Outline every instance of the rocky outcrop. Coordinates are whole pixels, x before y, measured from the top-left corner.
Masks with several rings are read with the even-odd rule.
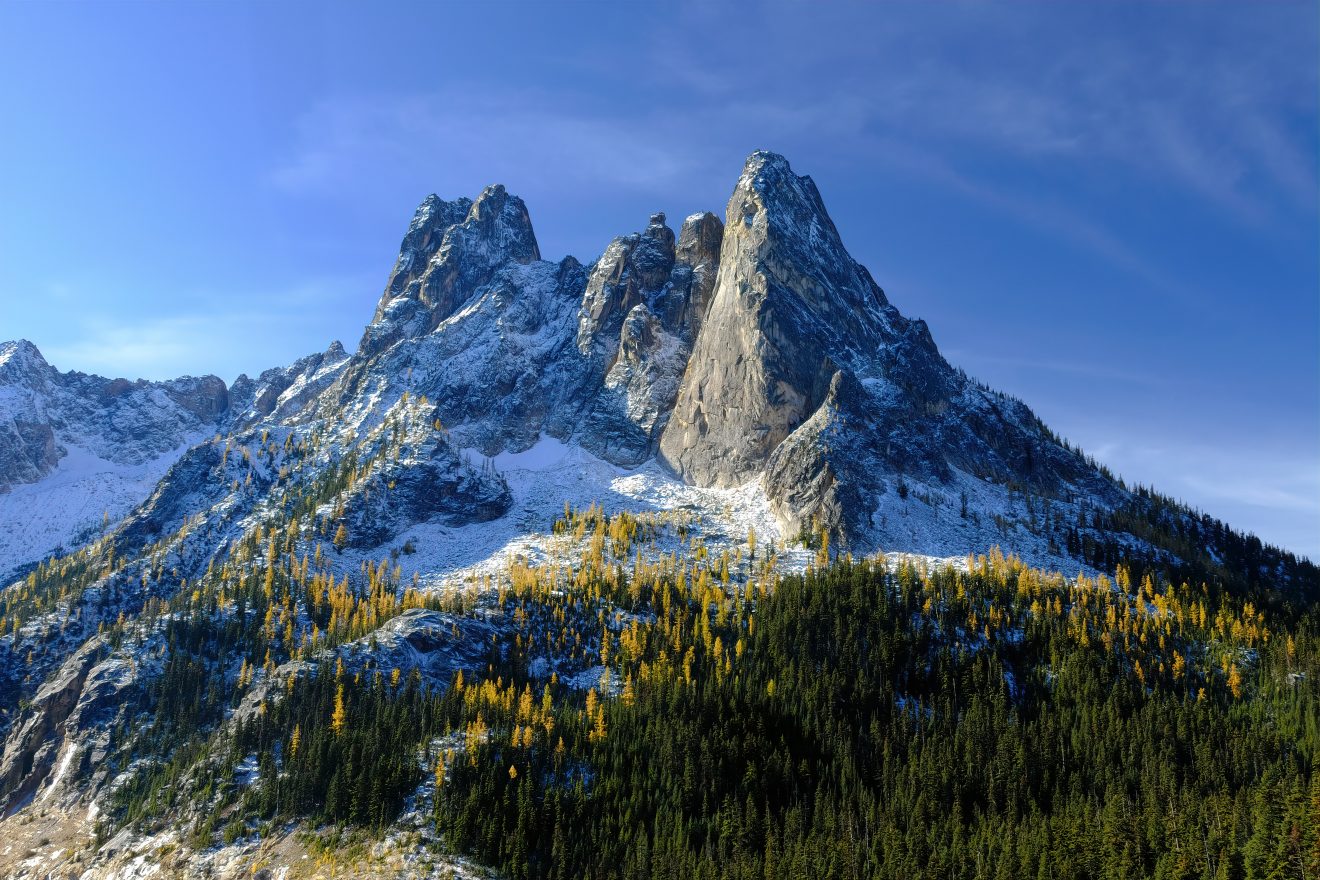
[[[675,400],[679,383],[710,298],[719,261],[719,241],[723,227],[712,214],[698,214],[687,218],[677,239],[666,223],[665,214],[656,213],[645,231],[614,240],[594,267],[582,299],[576,346],[591,362],[590,401],[572,435],[581,445],[610,461],[632,467],[652,457]]]
[[[99,638],[93,638],[87,642],[63,664],[57,673],[49,678],[36,693],[22,716],[9,732],[0,755],[0,817],[6,816],[25,804],[48,778],[66,738],[66,725],[82,697],[85,683],[104,654],[104,647]]]
[[[463,198],[449,203],[430,195],[417,211],[402,244],[400,254],[371,324],[366,329],[359,349],[367,358],[379,353],[397,341],[430,333],[508,264],[528,264],[541,258],[526,206],[518,197],[510,195],[501,184],[486,188],[473,202]]]
[[[303,357],[288,367],[263,371],[255,380],[241,374],[230,389],[232,415],[229,421],[230,428],[246,428],[265,420],[280,422],[296,420],[322,392],[331,385],[350,358],[340,342],[335,341],[323,352]]]
[[[686,291],[681,312],[676,319],[670,318],[668,324],[685,328],[690,338],[695,338],[710,304],[718,274],[725,225],[713,213],[703,212],[691,215],[685,219],[678,238],[676,253],[675,287]]]
[[[364,549],[376,547],[414,524],[431,521],[454,525],[488,521],[502,516],[513,502],[511,492],[503,478],[489,469],[477,467],[463,459],[450,443],[437,433],[431,432],[425,439],[404,444],[400,452],[379,463],[342,498],[343,518],[350,545]]]
[[[29,421],[20,417],[16,417],[5,423],[0,423],[0,474],[4,475],[2,487],[34,482],[51,472],[57,466],[62,451],[57,443],[53,428],[50,423]]]
[[[391,619],[372,634],[369,645],[362,641],[350,644],[339,650],[347,669],[359,668],[368,661],[377,669],[416,670],[429,687],[448,688],[454,674],[461,669],[470,673],[483,668],[488,661],[493,637],[501,634],[501,630],[493,624],[464,615],[455,615],[427,609],[411,609]]]

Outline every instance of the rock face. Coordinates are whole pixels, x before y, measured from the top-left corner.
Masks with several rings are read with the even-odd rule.
[[[782,156],[757,152],[749,160],[729,202],[718,273],[710,306],[660,447],[665,460],[684,477],[703,485],[737,485],[757,475],[771,452],[819,407],[840,362],[864,359],[889,341],[892,322],[898,317],[874,282],[849,258],[810,178],[795,176]]]
[[[56,758],[67,738],[68,728],[77,724],[76,718],[71,720],[84,697],[84,686],[104,651],[99,639],[92,639],[67,660],[57,673],[45,682],[35,695],[21,725],[6,739],[0,761],[0,817],[7,815],[25,803],[52,772]]]
[[[461,669],[469,672],[482,669],[488,660],[492,638],[500,633],[497,626],[468,617],[421,609],[411,609],[393,618],[373,633],[375,648],[369,652],[362,651],[363,644],[351,644],[339,652],[349,670],[361,666],[368,657],[376,668],[395,668],[418,671],[429,686],[447,687],[456,671]]]
[[[508,510],[512,499],[508,484],[497,474],[472,467],[445,438],[434,432],[420,431],[401,446],[399,453],[380,461],[343,497],[344,521],[351,546],[366,549],[378,546],[416,523],[432,521],[456,526],[496,519]]]
[[[572,435],[580,444],[606,459],[623,465],[637,465],[651,457],[672,409],[681,376],[704,316],[719,259],[717,243],[723,228],[715,216],[703,213],[687,218],[677,239],[661,213],[656,213],[644,232],[615,239],[595,265],[580,300],[577,349],[589,361],[590,403]]]
[[[796,176],[782,156],[758,152],[749,158],[730,200],[712,296],[658,448],[660,457],[687,480],[704,486],[733,486],[760,479],[781,519],[792,531],[811,524],[836,530],[845,539],[865,539],[877,497],[905,474],[941,481],[959,471],[1051,489],[1077,482],[1102,495],[1112,489],[1075,455],[1051,440],[1024,405],[979,388],[942,359],[924,322],[902,317],[868,273],[848,255],[811,178]]]

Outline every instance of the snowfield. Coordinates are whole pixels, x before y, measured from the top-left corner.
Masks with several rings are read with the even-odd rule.
[[[411,527],[384,546],[363,552],[345,551],[340,561],[341,571],[354,571],[364,559],[374,561],[396,552],[404,583],[411,583],[415,573],[423,589],[448,590],[506,571],[509,560],[521,557],[532,565],[549,561],[556,552],[569,549],[571,541],[552,535],[552,523],[563,514],[565,503],[582,510],[597,502],[607,511],[639,513],[681,509],[694,517],[694,527],[714,553],[725,547],[744,546],[752,529],[762,546],[785,541],[762,488],[754,482],[735,489],[704,489],[684,484],[653,460],[634,470],[613,465],[576,446],[545,436],[527,450],[517,453],[502,453],[489,460],[508,482],[515,501],[508,514],[492,522],[450,527],[430,522]],[[780,553],[781,566],[799,571],[814,554],[800,549],[786,549]],[[477,462],[479,453],[469,452]]]
[[[16,486],[6,493],[0,493],[0,582],[8,582],[17,569],[46,557],[59,549],[70,550],[99,535],[104,524],[112,527],[149,496],[171,465],[189,448],[207,435],[197,433],[176,448],[140,464],[127,464],[110,461],[78,445],[66,444],[67,453],[53,472],[38,482]]]
[[[507,480],[515,500],[508,514],[494,521],[454,527],[425,522],[406,529],[386,544],[366,551],[345,551],[337,562],[341,572],[355,571],[362,563],[392,556],[406,584],[416,579],[424,590],[449,591],[506,572],[509,560],[521,558],[531,565],[542,564],[573,549],[570,539],[552,535],[552,525],[563,513],[565,503],[582,510],[597,502],[608,512],[644,513],[671,510],[690,514],[693,530],[713,553],[747,547],[748,534],[754,530],[759,546],[775,544],[781,573],[803,572],[816,554],[795,543],[796,535],[785,535],[758,480],[733,489],[702,488],[685,484],[654,459],[635,469],[613,465],[574,445],[544,435],[530,449],[496,455],[488,461]],[[966,567],[967,554],[988,553],[992,546],[984,546],[984,521],[998,514],[1008,524],[1001,547],[1030,563],[1071,575],[1096,573],[1059,553],[1025,527],[1027,514],[1021,503],[967,476],[949,488],[912,483],[906,498],[893,491],[883,497],[873,516],[875,552],[883,552],[893,565],[904,559],[932,566]],[[949,518],[946,505],[958,510],[961,490],[968,494],[968,518]],[[678,541],[657,544],[657,553],[678,549]],[[467,451],[475,464],[483,460],[478,452]]]

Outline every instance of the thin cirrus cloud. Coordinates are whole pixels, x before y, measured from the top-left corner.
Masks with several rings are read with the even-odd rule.
[[[1312,64],[1317,46],[1313,21],[1297,28],[1297,7],[1219,9],[1211,16],[1188,10],[960,6],[957,14],[908,6],[861,24],[855,7],[823,9],[780,4],[774,15],[750,25],[713,12],[693,15],[706,31],[741,27],[755,33],[746,39],[726,41],[718,53],[704,52],[698,40],[666,39],[663,52],[680,51],[681,62],[669,67],[694,95],[718,102],[734,96],[742,70],[756,68],[759,58],[775,57],[766,91],[789,101],[818,99],[822,74],[846,70],[868,127],[919,146],[966,158],[964,149],[985,150],[1026,161],[1052,160],[1069,164],[1085,176],[1097,160],[1191,190],[1242,220],[1256,222],[1274,210],[1310,210],[1316,185],[1313,136],[1307,133],[1315,102]]]
[[[719,159],[750,149],[742,133],[756,130],[759,141],[778,144],[822,140],[836,144],[839,154],[863,155],[891,173],[910,173],[959,196],[976,201],[1086,249],[1162,290],[1177,291],[1178,284],[1100,223],[1047,198],[1030,195],[959,170],[956,163],[908,138],[876,134],[875,107],[848,96],[813,103],[751,99],[686,110],[683,120],[653,113],[626,119],[611,119],[587,112],[543,110],[543,102],[516,95],[465,87],[430,96],[327,99],[309,110],[297,123],[297,147],[269,173],[273,184],[292,193],[324,195],[371,187],[381,177],[434,180],[437,187],[466,193],[472,180],[491,180],[511,176],[534,181],[535,194],[549,202],[580,194],[584,184],[603,202],[615,188],[662,194],[698,178],[712,194],[721,190]]]
[[[1116,171],[1148,186],[1180,189],[1240,223],[1283,222],[1311,208],[1316,182],[1311,139],[1297,134],[1297,115],[1311,111],[1311,84],[1297,60],[1309,38],[1242,20],[1246,49],[1207,52],[1202,41],[1182,45],[1108,26],[1093,16],[968,10],[958,16],[931,15],[905,7],[906,27],[856,25],[854,15],[822,15],[820,27],[807,27],[801,6],[781,3],[772,16],[745,18],[728,9],[686,8],[641,47],[638,79],[618,101],[593,89],[551,91],[495,81],[452,79],[428,93],[325,95],[301,115],[283,159],[269,173],[274,185],[302,195],[373,186],[381,178],[431,179],[465,193],[474,179],[517,178],[534,180],[537,198],[551,201],[619,189],[665,193],[700,180],[703,191],[715,193],[723,158],[768,145],[792,155],[828,143],[831,155],[865,157],[892,172],[915,173],[939,187],[1079,245],[1153,286],[1186,297],[1174,279],[1130,244],[1108,221],[1003,180],[999,169],[978,168],[990,156],[1027,174],[1042,167],[1101,186]],[[823,71],[840,71],[837,88],[822,91]],[[928,46],[965,46],[966,52],[929,53]],[[734,36],[713,51],[710,41],[717,32]],[[1096,34],[1092,40],[1074,39],[1079,26]]]
[[[1203,446],[1181,443],[1176,446],[1154,446],[1128,441],[1097,442],[1092,448],[1096,457],[1130,480],[1154,486],[1163,493],[1188,500],[1248,532],[1254,532],[1311,559],[1320,560],[1320,466],[1309,451],[1281,448],[1264,455],[1255,447]]]
[[[599,184],[663,189],[689,170],[683,158],[650,138],[644,128],[617,122],[607,117],[554,110],[550,99],[465,86],[433,94],[369,98],[352,96],[322,99],[297,121],[296,146],[289,157],[270,172],[274,185],[295,192],[320,192],[361,180],[363,170],[391,168],[405,175],[436,167],[447,177],[470,181],[513,170],[525,177],[554,173],[567,185],[589,178]]]
[[[254,304],[236,308],[232,297],[215,295],[195,298],[210,306],[165,314],[138,315],[95,313],[76,318],[68,340],[41,347],[46,360],[60,370],[74,369],[103,375],[161,380],[183,375],[214,373],[229,382],[239,372],[285,365],[269,362],[271,351],[278,350],[289,326],[313,324],[309,335],[324,339],[324,345],[339,337],[342,321],[330,320],[349,308],[362,311],[360,324],[369,318],[368,303],[376,278],[316,278],[253,297]],[[340,339],[351,351],[357,339]]]

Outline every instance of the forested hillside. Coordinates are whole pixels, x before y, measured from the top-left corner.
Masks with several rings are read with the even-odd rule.
[[[275,553],[224,599],[248,610],[219,623],[206,588],[177,603],[162,651],[164,665],[147,734],[123,732],[121,760],[175,741],[173,756],[120,789],[104,831],[123,821],[146,830],[188,815],[195,845],[271,833],[295,819],[332,841],[342,826],[384,835],[404,808],[426,811],[431,847],[497,867],[509,877],[796,877],[1309,878],[1320,872],[1320,617],[1300,603],[1268,610],[1215,585],[1175,583],[1120,566],[1114,578],[1051,575],[994,552],[958,567],[832,556],[825,540],[805,575],[775,576],[774,549],[749,536],[746,553],[711,555],[678,515],[610,517],[594,509],[567,512],[556,531],[580,542],[580,556],[532,567],[516,560],[503,578],[447,600],[387,599],[373,570],[356,599],[348,588],[302,587]],[[369,613],[384,618],[423,604],[457,632],[471,620],[498,622],[480,661],[442,680],[347,651],[313,662],[280,665],[279,621],[303,611],[314,618]],[[204,673],[217,653],[243,653],[244,670],[233,683]],[[673,534],[684,550],[654,559],[655,542]],[[234,722],[215,725],[225,704],[240,706]]]

